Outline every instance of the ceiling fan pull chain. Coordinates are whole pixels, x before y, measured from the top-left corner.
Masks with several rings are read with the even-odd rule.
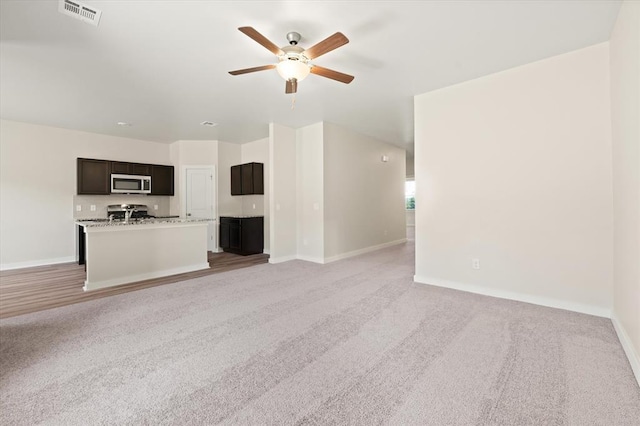
[[[291,110],[294,110],[295,108],[295,94],[294,92],[292,99]]]

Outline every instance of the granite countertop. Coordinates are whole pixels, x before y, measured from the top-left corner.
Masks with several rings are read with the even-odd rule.
[[[79,219],[74,222],[80,226],[93,228],[98,227],[110,227],[133,226],[138,226],[160,224],[183,224],[215,221],[215,219],[184,218],[177,217],[170,218],[158,218],[136,219],[127,221],[123,220],[95,219]]]

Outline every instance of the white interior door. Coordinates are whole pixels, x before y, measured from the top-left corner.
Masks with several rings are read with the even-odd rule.
[[[192,218],[215,219],[215,215],[214,202],[215,198],[214,171],[213,167],[187,167],[185,171],[186,191],[186,216]],[[208,228],[208,250],[213,251],[217,251],[217,239],[215,222],[210,222]]]

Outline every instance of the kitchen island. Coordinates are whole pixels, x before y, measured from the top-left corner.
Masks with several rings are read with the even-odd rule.
[[[173,218],[169,219],[152,219],[129,221],[82,220],[75,222],[84,231],[84,245],[86,276],[84,290],[87,291],[209,268],[207,256],[207,227],[210,220]]]

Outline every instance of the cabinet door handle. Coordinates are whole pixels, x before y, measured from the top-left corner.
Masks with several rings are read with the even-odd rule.
[[[187,213],[187,216],[191,216],[191,213]]]

